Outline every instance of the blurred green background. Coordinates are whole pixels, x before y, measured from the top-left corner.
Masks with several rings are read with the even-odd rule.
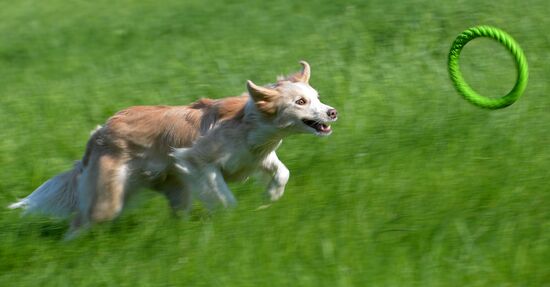
[[[263,4],[253,1],[108,1],[0,1],[0,271],[0,286],[503,286],[550,286],[550,95],[550,22],[548,1],[273,1]],[[320,139],[306,134],[285,140],[278,154],[292,172],[284,198],[266,210],[254,211],[262,202],[263,186],[251,182],[230,185],[241,204],[236,209],[207,216],[198,205],[191,220],[172,219],[163,197],[145,191],[117,221],[94,227],[87,235],[70,242],[61,241],[68,222],[40,217],[20,217],[20,212],[2,208],[17,199],[25,196],[47,179],[68,168],[82,156],[90,130],[120,109],[133,105],[186,104],[201,97],[216,98],[243,93],[246,78],[259,83],[273,82],[276,76],[298,70],[302,58],[312,64],[312,85],[319,90],[324,102],[337,108],[340,114],[332,136]],[[504,110],[488,111],[471,106],[454,91],[446,70],[447,53],[454,38],[466,28],[482,24],[494,25],[508,32],[520,43],[529,61],[530,79],[525,95],[517,102]],[[483,38],[466,45],[461,58],[462,70],[468,82],[483,95],[502,96],[515,84],[515,64],[504,47]]]

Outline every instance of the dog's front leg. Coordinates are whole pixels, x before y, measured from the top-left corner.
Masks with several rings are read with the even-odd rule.
[[[185,184],[185,188],[190,191],[200,199],[206,206],[210,210],[214,209],[220,203],[225,207],[230,207],[235,206],[237,202],[235,198],[226,183],[222,173],[219,167],[215,165],[206,163],[193,158],[193,154],[190,153],[191,149],[177,149],[172,156],[176,159],[175,167],[181,177],[182,182]]]
[[[269,156],[262,162],[262,170],[270,176],[272,177],[269,183],[267,188],[266,195],[271,201],[275,201],[281,198],[284,192],[285,186],[287,184],[290,174],[288,169],[278,158],[274,151],[269,154]]]
[[[222,173],[218,167],[211,165],[209,165],[202,168],[201,173],[201,178],[200,182],[199,187],[196,191],[200,199],[206,204],[209,209],[213,209],[219,202],[225,207],[232,207],[236,206],[237,202],[234,196],[227,185],[224,178]]]

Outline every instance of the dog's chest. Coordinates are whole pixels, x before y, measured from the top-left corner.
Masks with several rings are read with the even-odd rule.
[[[221,169],[224,176],[225,180],[230,181],[239,181],[246,180],[250,175],[258,170],[262,162],[266,156],[254,154],[249,152],[241,152],[239,153],[226,155],[225,157],[221,159]]]

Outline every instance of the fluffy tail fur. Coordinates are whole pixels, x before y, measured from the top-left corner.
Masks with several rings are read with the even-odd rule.
[[[55,216],[60,217],[67,217],[77,210],[78,206],[78,195],[77,191],[79,178],[83,172],[86,164],[89,160],[94,144],[100,136],[99,131],[103,128],[99,124],[92,132],[86,148],[86,152],[82,160],[75,163],[73,169],[60,174],[50,179],[44,183],[29,195],[25,198],[8,206],[8,208],[13,209],[21,208],[25,209],[25,213],[35,213]]]
[[[54,177],[45,182],[27,197],[9,206],[10,209],[23,208],[25,209],[25,213],[36,213],[50,215],[60,217],[68,217],[72,212],[76,211],[78,204],[78,198],[77,191],[78,179],[83,170],[83,165],[81,161],[77,161],[72,170],[65,172]]]

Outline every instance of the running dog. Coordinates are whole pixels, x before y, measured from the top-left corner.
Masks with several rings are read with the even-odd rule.
[[[227,207],[236,205],[235,198],[227,186],[226,181],[243,180],[256,171],[260,171],[271,177],[266,193],[270,200],[275,201],[282,197],[290,172],[278,158],[275,152],[285,137],[292,134],[309,133],[324,137],[332,133],[330,123],[337,120],[337,110],[320,102],[318,94],[309,84],[310,65],[301,60],[302,70],[290,76],[278,79],[275,84],[259,86],[248,80],[247,85],[248,92],[240,96],[217,99],[202,99],[187,106],[136,106],[118,112],[103,125],[93,131],[87,145],[83,158],[74,165],[73,169],[48,180],[27,197],[11,205],[10,208],[25,208],[27,212],[42,213],[64,217],[75,214],[68,235],[95,223],[114,219],[120,214],[129,195],[141,188],[149,188],[164,194],[174,212],[188,212],[191,208],[193,195],[197,197],[210,209],[220,204]]]

